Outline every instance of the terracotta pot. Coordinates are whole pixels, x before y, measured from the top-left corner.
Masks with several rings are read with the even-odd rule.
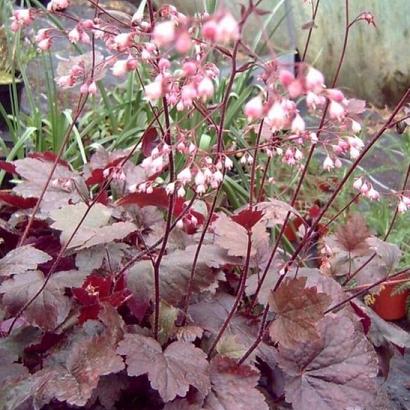
[[[403,318],[406,314],[406,300],[410,293],[409,291],[398,294],[391,295],[398,284],[398,282],[403,282],[399,280],[394,283],[386,284],[380,294],[376,296],[376,300],[372,307],[377,314],[381,317],[386,320],[398,320]]]

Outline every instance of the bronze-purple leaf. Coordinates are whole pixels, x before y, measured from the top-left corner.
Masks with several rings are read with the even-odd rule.
[[[18,358],[17,355],[12,354],[8,351],[0,347],[0,382],[3,383],[7,380],[18,378],[22,376],[25,376],[29,374],[28,370],[25,366],[21,364],[16,362]]]
[[[52,330],[66,319],[71,307],[71,301],[64,293],[66,287],[72,287],[81,286],[86,274],[82,273],[74,270],[70,271],[59,272],[51,276],[45,287],[41,293],[24,311],[24,318],[30,323],[38,326],[45,330]],[[43,273],[39,271],[27,271],[4,281],[0,287],[0,294],[3,294],[2,302],[10,315],[17,314],[20,309],[32,298],[45,283],[46,279]]]
[[[26,272],[30,270],[35,270],[39,264],[45,263],[51,260],[53,258],[46,253],[30,245],[27,245],[14,249],[5,255],[0,261],[0,276],[9,276],[19,274]]]
[[[376,386],[374,381],[378,371],[377,357],[372,347],[363,334],[358,331],[349,317],[341,315],[328,315],[318,325],[320,339],[307,341],[294,349],[279,348],[278,362],[280,367],[285,373],[286,383],[285,392],[287,401],[291,403],[294,410],[303,410],[311,408],[317,410],[334,410],[359,407],[361,408],[374,398]]]
[[[161,345],[153,338],[135,334],[126,334],[124,339],[118,346],[117,353],[126,356],[127,372],[129,376],[136,376],[147,374],[151,384],[152,388],[158,391],[162,399],[166,402],[173,400],[177,395],[183,397],[188,393],[189,386],[193,386],[199,390],[202,394],[207,394],[210,388],[210,383],[208,369],[208,363],[205,353],[190,343],[177,341],[172,343],[163,351]]]
[[[275,292],[271,292],[269,303],[270,307],[277,316],[270,326],[269,333],[273,341],[277,341],[281,346],[292,347],[299,343],[320,338],[316,328],[317,323],[323,318],[324,312],[330,302],[330,297],[323,293],[319,293],[316,287],[305,288],[307,277],[299,277],[301,278],[285,279],[281,286]]]
[[[216,356],[211,362],[210,370],[211,376],[212,389],[206,399],[203,409],[210,410],[247,410],[252,409],[267,410],[268,406],[262,394],[256,389],[259,379],[259,372],[254,368],[248,365],[238,365],[235,360],[221,356]]]

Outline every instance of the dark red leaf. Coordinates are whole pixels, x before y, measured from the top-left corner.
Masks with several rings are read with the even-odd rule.
[[[29,152],[28,157],[48,162],[53,162],[57,159],[57,155],[55,153],[48,151],[44,152],[38,152],[30,153]],[[65,166],[69,168],[69,163],[61,158],[58,160],[58,164]]]
[[[104,175],[104,171],[109,170],[108,171],[115,168],[119,165],[122,165],[127,157],[126,155],[121,155],[110,162],[106,164],[105,164],[100,168],[93,168],[91,174],[86,181],[86,184],[89,186],[102,183],[107,179],[107,175]]]
[[[36,204],[38,199],[34,198],[24,198],[20,196],[12,194],[6,191],[0,191],[0,201],[6,202],[9,205],[15,207],[19,209],[28,209],[33,208]]]
[[[158,134],[157,130],[153,127],[149,127],[144,133],[142,137],[142,151],[145,157],[149,156],[151,153],[153,149],[157,144],[159,141]]]
[[[269,408],[262,393],[256,389],[260,375],[256,369],[248,365],[239,365],[233,360],[228,357],[217,356],[212,359],[210,366],[211,385],[212,389],[206,399],[204,408],[211,410],[217,410],[221,409],[228,410],[251,409],[266,410]]]
[[[306,286],[307,277],[301,277],[297,278],[286,278],[279,288],[274,293],[272,290],[269,300],[270,307],[277,316],[270,326],[269,333],[273,341],[278,342],[281,347],[286,347],[291,348],[305,342],[319,339],[319,335],[317,331],[317,323],[324,317],[324,313],[330,302],[330,298],[327,294],[319,292],[316,286],[310,287]]]
[[[210,388],[210,383],[208,369],[208,363],[205,352],[190,343],[176,341],[167,346],[164,351],[159,343],[153,338],[137,334],[126,334],[123,340],[118,345],[117,353],[126,356],[127,372],[129,376],[139,376],[147,373],[152,387],[158,391],[160,395],[165,402],[173,400],[177,395],[183,397],[187,394],[190,384],[198,389],[203,395],[207,394]]]
[[[304,224],[305,222],[303,218],[298,216],[289,221],[287,225],[288,226],[286,226],[283,234],[290,242],[298,240],[296,235],[298,231],[298,228]]]
[[[16,168],[14,164],[10,162],[2,160],[0,160],[0,169],[1,169],[8,173],[15,174],[16,172]]]
[[[98,304],[98,299],[97,295],[90,294],[88,291],[82,288],[73,288],[72,291],[73,295],[77,301],[81,304],[85,306],[90,306],[96,304]]]
[[[315,219],[316,218],[320,215],[320,211],[321,211],[319,206],[315,204],[309,210],[309,215],[310,217]]]
[[[52,233],[46,232],[32,232],[32,234],[25,243],[31,245],[40,250],[45,252],[50,255],[52,259],[44,263],[39,264],[38,267],[43,273],[47,274],[52,266],[55,262],[58,255],[61,249],[60,241],[58,237],[54,232]],[[75,255],[68,255],[60,258],[57,266],[54,266],[55,272],[71,270],[76,268],[75,261]]]
[[[246,209],[232,216],[232,220],[242,226],[248,231],[250,231],[256,223],[260,221],[263,215],[263,212],[258,210]]]
[[[97,199],[97,203],[103,204],[104,205],[108,205],[109,201],[109,196],[107,191],[102,191],[104,192],[100,193]]]
[[[98,315],[101,310],[101,306],[98,304],[93,304],[95,305],[83,306],[80,311],[79,322],[81,324],[82,324],[88,320],[96,320],[98,317]]]
[[[102,183],[105,179],[104,174],[103,176],[104,169],[97,169],[93,170],[90,177],[86,180],[86,184],[89,186],[98,184]]]
[[[119,200],[118,199],[117,205],[129,205],[133,204],[137,205],[142,208],[148,206],[156,206],[160,208],[167,209],[169,201],[169,197],[164,188],[154,188],[153,192],[149,193],[137,192],[127,195]],[[175,215],[179,215],[182,211],[184,206],[184,200],[181,198],[176,198],[174,203],[173,212]]]
[[[96,319],[101,309],[103,303],[106,302],[114,307],[118,307],[124,303],[129,297],[131,293],[128,289],[125,288],[125,283],[122,276],[115,284],[112,279],[112,278],[95,275],[90,275],[84,282],[81,288],[73,288],[72,291],[74,297],[82,305],[79,321],[81,324],[90,319]]]
[[[127,301],[126,305],[130,311],[137,321],[141,322],[145,316],[147,312],[150,305],[149,298],[145,299],[145,300],[137,298],[133,296],[126,300]]]
[[[350,304],[353,309],[355,313],[360,319],[361,323],[363,327],[364,333],[367,335],[371,325],[371,320],[369,316],[355,303],[354,302],[350,302]]]
[[[41,339],[40,343],[33,344],[27,347],[25,350],[26,353],[43,353],[45,352],[55,345],[64,338],[64,334],[63,333],[59,334],[48,332],[46,332]]]
[[[374,398],[377,387],[375,379],[378,371],[377,357],[367,338],[358,330],[350,318],[342,314],[337,316],[327,316],[318,323],[319,340],[310,340],[291,349],[279,348],[278,363],[285,374],[285,390],[286,400],[291,403],[294,410],[316,409],[320,410],[356,408],[363,408]]]

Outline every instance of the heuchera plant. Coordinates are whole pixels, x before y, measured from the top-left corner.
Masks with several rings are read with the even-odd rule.
[[[354,214],[345,225],[337,223],[339,217],[354,201],[379,199],[380,195],[365,176],[351,177],[363,157],[394,121],[410,94],[408,90],[378,132],[366,143],[360,138],[363,102],[348,98],[336,86],[351,26],[362,21],[373,24],[373,16],[366,11],[351,20],[347,0],[345,41],[336,75],[327,88],[323,74],[304,61],[309,41],[297,66],[282,64],[273,53],[265,62],[248,47],[242,33],[249,17],[266,13],[253,1],[242,7],[238,20],[225,9],[188,17],[169,4],[155,10],[151,0],[129,20],[119,19],[91,0],[95,18],[83,20],[70,13],[70,0],[51,0],[46,10],[14,10],[10,27],[16,32],[33,24],[41,16],[50,14],[70,28],[42,27],[35,36],[39,50],[52,50],[55,39],[62,36],[85,51],[55,80],[61,88],[77,87],[79,97],[73,123],[80,117],[90,96],[98,95],[97,82],[109,71],[118,78],[134,71],[146,98],[148,120],[144,134],[135,136],[135,145],[126,150],[110,152],[99,146],[82,170],[75,170],[61,157],[74,125],[69,126],[60,153],[36,153],[12,162],[1,162],[1,168],[20,179],[11,191],[1,191],[1,274],[0,405],[2,409],[80,408],[101,409],[267,409],[286,401],[296,410],[315,408],[319,410],[362,408],[375,397],[378,360],[374,346],[405,348],[410,343],[405,333],[381,320],[361,300],[361,296],[378,290],[384,282],[410,270],[396,268],[400,255],[399,248],[371,235],[362,219]],[[312,206],[307,217],[294,208],[312,161],[317,152],[326,172],[342,167],[345,158],[352,161],[324,203]],[[272,158],[296,171],[299,178],[289,203],[267,196],[267,169]],[[253,73],[252,95],[243,103],[242,134],[245,148],[239,148],[227,125],[229,106],[237,103],[233,95],[239,77]],[[229,203],[224,189],[239,166],[250,180],[247,204],[238,208]],[[343,188],[351,183],[358,194],[336,214],[329,211]],[[407,211],[410,201],[404,190],[397,193],[397,212]],[[96,42],[104,45],[105,55],[96,54]],[[196,116],[201,119],[192,126],[183,125]],[[313,246],[320,252],[309,262]],[[286,252],[284,238],[293,245]]]

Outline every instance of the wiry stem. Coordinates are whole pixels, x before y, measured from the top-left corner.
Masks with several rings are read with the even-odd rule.
[[[284,233],[286,227],[290,219],[291,214],[290,210],[287,214],[283,223],[277,239],[270,256],[257,288],[254,297],[253,305],[256,303],[257,297],[264,282],[279,245]],[[345,0],[345,11],[346,15],[344,40],[340,58],[332,83],[332,89],[336,85],[340,72],[341,67],[343,62],[347,47],[349,32],[351,26],[349,20],[349,0]],[[317,145],[313,144],[310,149],[299,181],[291,201],[291,206],[294,206],[298,197],[308,170],[311,161]],[[322,131],[327,115],[330,103],[329,99],[327,101],[318,127],[317,136],[318,138]],[[308,240],[300,242],[304,246],[300,249],[299,253],[308,242]],[[279,281],[279,285],[281,281],[280,277]],[[319,0],[317,4],[318,7]]]
[[[317,0],[315,7],[312,14],[312,24],[309,30],[303,53],[301,60],[304,61],[305,61],[312,34],[316,17],[318,11],[320,0]]]
[[[356,271],[349,275],[343,283],[343,286],[347,285],[357,274],[361,271],[378,255],[375,251]],[[392,230],[397,218],[399,212],[398,203],[395,208],[395,211],[391,220],[388,228],[383,238],[384,241],[386,241]],[[404,191],[407,185],[410,175],[410,164],[409,164],[403,183],[402,187],[402,191]]]
[[[245,286],[249,268],[250,258],[252,247],[252,235],[251,231],[247,231],[247,249],[245,265],[240,278],[239,288],[234,302],[232,307],[229,313],[217,335],[212,344],[208,352],[208,356],[210,356],[224,333],[235,312],[243,296],[245,290]]]
[[[52,275],[56,270],[60,262],[66,251],[94,205],[98,202],[108,186],[111,182],[113,178],[111,174],[100,188],[98,193],[88,205],[86,210],[84,214],[78,223],[73,232],[65,243],[61,248],[56,258],[45,277],[45,279],[43,283],[36,293],[25,303],[15,316],[8,330],[8,334],[10,334],[16,323],[18,319],[24,312],[40,295],[46,287]],[[131,158],[135,151],[139,143],[139,140],[134,146],[127,156],[121,161],[120,167],[123,167],[126,162]]]
[[[324,312],[324,314],[327,314],[333,311],[337,310],[349,302],[357,297],[361,296],[365,294],[370,290],[375,287],[384,283],[396,277],[406,273],[410,272],[410,268],[408,267],[392,275],[387,278],[384,278],[377,281],[363,289],[339,303],[331,307]]]
[[[39,197],[29,219],[17,246],[18,247],[22,246],[27,238],[35,218],[39,210],[42,201],[50,184],[56,169],[60,161],[67,143],[71,135],[71,133],[85,105],[87,100],[88,94],[80,97],[78,104],[77,109],[72,122],[68,128],[65,134],[61,145],[47,178],[46,182],[43,187]]]
[[[160,251],[154,266],[154,290],[155,294],[154,317],[154,335],[155,339],[158,339],[159,323],[160,297],[160,264],[165,253],[171,229],[175,194],[173,193],[169,195],[169,200],[167,218],[165,231]],[[163,97],[163,103],[165,123],[165,142],[170,146],[169,159],[169,178],[171,183],[173,182],[175,177],[173,152],[170,129],[170,119],[166,97]]]
[[[257,157],[259,146],[261,136],[264,122],[263,119],[260,124],[255,144],[253,161],[252,164],[251,176],[250,180],[249,199],[249,206],[252,207],[255,187],[256,166],[257,162]]]

